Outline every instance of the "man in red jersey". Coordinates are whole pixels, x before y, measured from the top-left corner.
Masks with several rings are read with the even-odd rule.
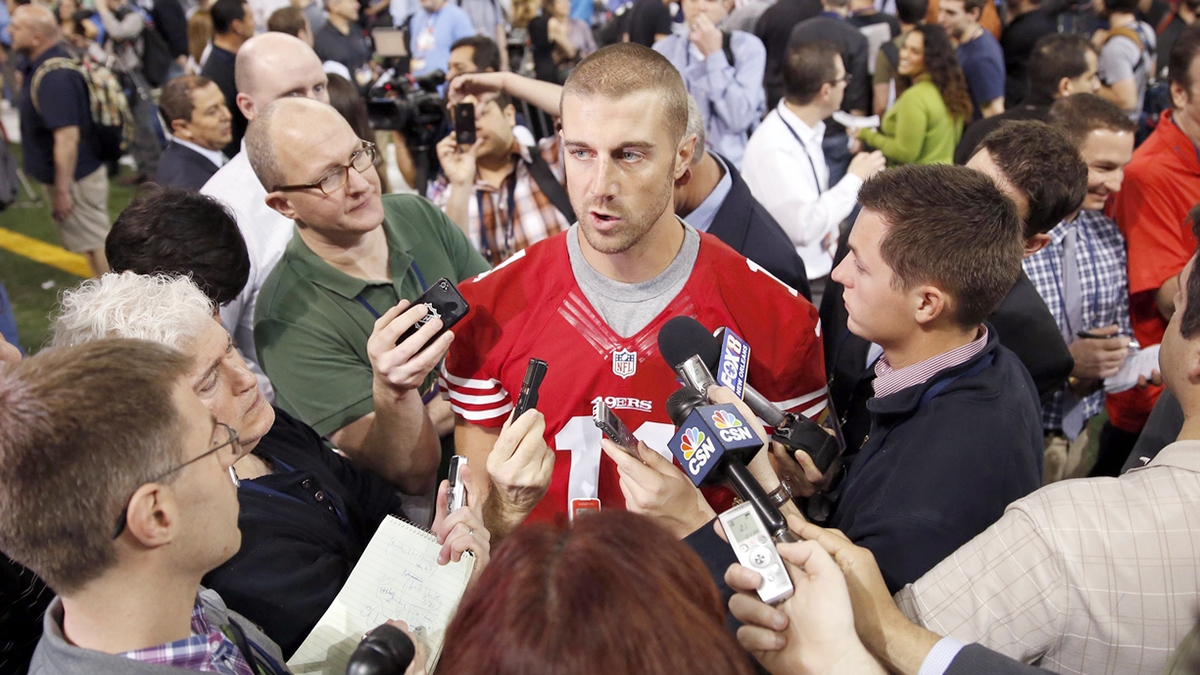
[[[1200,26],[1191,26],[1176,39],[1169,57],[1169,77],[1173,109],[1163,113],[1154,133],[1135,151],[1132,161],[1126,166],[1122,188],[1111,205],[1110,216],[1116,221],[1127,241],[1130,308],[1134,336],[1143,348],[1160,343],[1173,310],[1179,275],[1197,246],[1187,214],[1200,200]],[[1107,397],[1109,420],[1102,432],[1099,457],[1092,475],[1117,475],[1162,390],[1161,386],[1138,387]]]
[[[690,315],[711,329],[728,325],[752,346],[749,380],[755,388],[784,408],[813,415],[826,406],[821,347],[817,312],[806,300],[710,235],[699,233],[673,215],[673,184],[689,167],[696,136],[685,134],[687,115],[686,90],[678,73],[662,56],[636,45],[620,44],[596,52],[577,67],[563,89],[560,106],[568,192],[579,222],[568,231],[523,250],[495,269],[460,286],[473,310],[454,330],[457,336],[442,371],[457,419],[456,447],[473,465],[484,466],[517,397],[529,358],[541,358],[550,366],[540,392],[547,442],[554,451],[552,477],[545,461],[535,483],[550,478],[543,497],[538,484],[519,491],[493,475],[488,508],[489,529],[502,535],[525,520],[564,520],[578,500],[598,499],[604,509],[625,507],[617,468],[600,450],[600,433],[590,418],[594,399],[603,399],[646,445],[668,458],[667,441],[673,433],[664,400],[678,387],[675,374],[657,353],[657,331],[673,316]],[[498,456],[527,456],[531,449],[496,448]],[[767,470],[763,482],[778,482]]]

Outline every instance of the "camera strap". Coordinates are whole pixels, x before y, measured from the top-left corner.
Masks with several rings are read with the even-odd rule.
[[[570,224],[576,223],[577,219],[572,207],[566,190],[554,175],[549,166],[541,155],[538,147],[532,146],[528,148],[530,159],[527,169],[541,191],[550,201],[565,217]]]

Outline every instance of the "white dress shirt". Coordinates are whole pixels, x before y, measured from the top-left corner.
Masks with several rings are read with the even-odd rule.
[[[822,147],[825,129],[824,121],[811,128],[800,119],[781,101],[777,109],[771,112],[750,138],[743,161],[742,175],[753,195],[779,223],[792,241],[804,262],[809,279],[822,278],[830,273],[839,234],[839,225],[853,211],[863,180],[849,172],[836,186],[828,187],[829,174]]]
[[[237,347],[258,379],[260,388],[269,401],[274,401],[273,389],[258,363],[253,334],[254,315],[258,292],[269,274],[281,257],[294,232],[294,222],[268,207],[265,202],[267,192],[251,168],[244,140],[240,152],[213,175],[203,187],[201,193],[216,198],[230,208],[246,243],[250,260],[250,272],[246,286],[238,297],[220,309],[223,324],[233,337]]]

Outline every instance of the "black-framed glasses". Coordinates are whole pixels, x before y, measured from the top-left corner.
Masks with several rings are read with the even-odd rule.
[[[363,141],[363,147],[350,155],[350,161],[345,165],[331,169],[315,182],[310,183],[275,187],[272,191],[296,191],[308,189],[318,189],[325,195],[331,194],[345,185],[348,181],[350,167],[361,173],[367,171],[375,163],[377,156],[377,149],[375,143]]]
[[[849,84],[853,78],[851,73],[847,72],[841,78],[828,82],[831,84]]]
[[[236,430],[224,423],[218,423],[221,427],[225,428],[228,434],[228,439],[204,453],[173,468],[147,481],[141,485],[156,482],[188,466],[225,449],[230,448],[231,457],[228,466],[228,472],[235,486],[239,486],[239,481],[232,467],[233,462],[240,458],[243,453]],[[112,538],[117,539],[127,526],[127,512],[133,496],[131,495],[119,517]]]

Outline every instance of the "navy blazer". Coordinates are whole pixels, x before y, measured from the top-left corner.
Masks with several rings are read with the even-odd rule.
[[[162,186],[199,191],[212,175],[219,169],[211,160],[197,152],[178,143],[171,141],[160,157],[154,182]]]
[[[708,231],[740,254],[753,261],[778,279],[799,292],[807,299],[811,300],[811,294],[804,264],[791,241],[780,225],[752,195],[749,188],[731,162],[722,157],[721,161],[728,170],[732,181],[730,190],[714,217]]]

